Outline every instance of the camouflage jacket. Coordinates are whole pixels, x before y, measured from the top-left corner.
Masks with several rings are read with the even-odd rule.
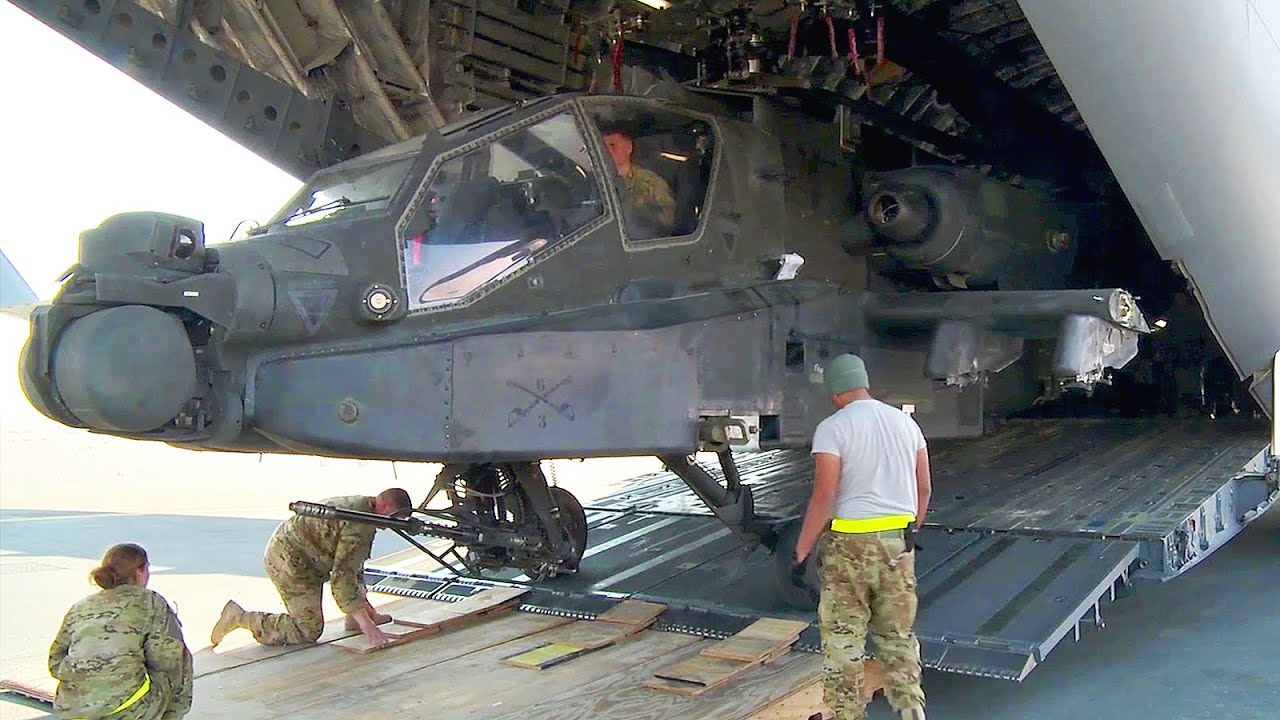
[[[50,649],[48,662],[51,675],[59,680],[54,708],[66,717],[97,718],[106,716],[137,690],[148,672],[154,681],[150,693],[164,687],[175,695],[167,705],[166,716],[181,716],[190,710],[192,699],[190,666],[191,658],[177,617],[163,597],[153,591],[134,585],[124,585],[83,598],[70,608]]]
[[[653,230],[663,235],[671,232],[675,219],[675,199],[666,181],[657,173],[637,165],[632,165],[630,174],[621,178],[625,192],[626,200],[635,210],[640,211],[639,217],[654,226]]]
[[[287,568],[292,580],[319,585],[327,580],[331,583],[333,595],[340,609],[348,614],[362,606],[364,601],[363,582],[363,567],[371,552],[376,528],[367,524],[304,517],[295,515],[277,527],[268,544],[268,564],[280,568]],[[323,503],[341,508],[372,513],[374,498],[367,496],[345,496],[326,499]]]

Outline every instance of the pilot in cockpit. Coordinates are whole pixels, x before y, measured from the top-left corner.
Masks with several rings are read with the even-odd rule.
[[[634,144],[631,136],[626,130],[619,127],[604,127],[602,133],[604,142],[613,160],[624,190],[625,199],[629,206],[630,217],[643,233],[651,238],[669,235],[675,225],[676,201],[669,185],[659,174],[632,162]]]

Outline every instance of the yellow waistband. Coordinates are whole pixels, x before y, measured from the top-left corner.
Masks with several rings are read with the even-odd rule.
[[[144,678],[143,682],[136,691],[107,715],[115,715],[127,709],[136,703],[147,694],[151,686],[149,674],[144,674]],[[80,717],[73,720],[85,720]]]
[[[838,533],[851,534],[871,533],[889,530],[904,529],[910,525],[915,519],[915,515],[902,514],[860,519],[844,519],[836,518],[831,521],[831,530]]]

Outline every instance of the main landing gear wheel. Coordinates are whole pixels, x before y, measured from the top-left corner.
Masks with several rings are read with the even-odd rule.
[[[816,548],[808,555],[804,563],[803,584],[796,584],[791,577],[791,568],[802,525],[801,521],[794,521],[780,531],[774,555],[774,573],[779,595],[787,605],[798,610],[813,611],[817,609],[817,600],[820,584],[818,573],[817,553]]]
[[[581,504],[571,492],[559,487],[551,487],[549,490],[554,504],[558,511],[561,524],[570,541],[571,551],[569,557],[562,559],[561,565],[572,572],[577,572],[586,549],[588,532],[586,514]]]

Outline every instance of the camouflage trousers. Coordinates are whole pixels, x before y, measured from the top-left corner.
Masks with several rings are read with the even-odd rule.
[[[314,643],[323,632],[324,620],[322,607],[324,578],[307,577],[288,565],[288,560],[268,551],[264,561],[267,575],[272,581],[285,605],[286,613],[247,612],[243,617],[243,625],[251,630],[256,640],[263,645],[289,645]]]
[[[190,708],[190,697],[180,698],[183,687],[173,688],[168,676],[158,673],[151,673],[151,688],[139,701],[117,714],[110,716],[112,720],[177,720],[185,716]],[[183,681],[186,687],[186,692],[190,693],[191,673],[190,659],[184,669]]]
[[[884,666],[887,698],[896,711],[923,707],[925,699],[921,684],[920,646],[913,630],[917,606],[914,553],[905,553],[905,542],[900,532],[843,534],[826,531],[820,539],[819,550],[821,588],[819,625],[824,653],[824,700],[837,720],[863,720],[866,716],[863,662],[868,632],[875,644],[875,658]]]

